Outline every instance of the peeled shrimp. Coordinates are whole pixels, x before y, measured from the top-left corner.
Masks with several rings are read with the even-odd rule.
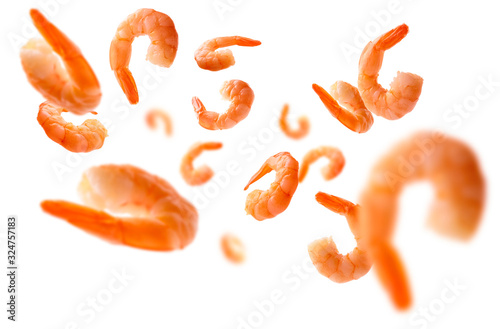
[[[358,279],[364,276],[370,269],[372,265],[371,261],[366,252],[367,248],[366,241],[361,236],[361,230],[359,222],[360,206],[343,199],[319,191],[316,195],[316,201],[335,213],[345,216],[348,222],[351,231],[356,239],[357,245],[352,252],[345,255],[340,254],[335,243],[331,237],[319,239],[311,243],[308,247],[309,254],[312,261],[319,273],[333,281],[339,283],[343,283]]]
[[[139,36],[148,35],[151,41],[147,54],[146,59],[153,64],[163,67],[170,67],[175,59],[178,46],[178,35],[172,20],[168,15],[151,9],[140,9],[127,17],[118,27],[115,35],[111,43],[109,56],[111,68],[114,72],[117,79],[130,104],[137,104],[139,100],[138,90],[134,79],[128,67],[131,57],[133,40]]]
[[[169,115],[165,112],[161,110],[157,109],[152,109],[146,113],[146,118],[145,116],[146,123],[151,129],[155,129],[157,126],[157,121],[162,121],[164,125],[165,132],[167,136],[171,136],[173,130],[172,125],[172,121]]]
[[[161,251],[167,251],[184,248],[192,242],[196,234],[198,222],[198,214],[194,206],[180,195],[176,191],[168,182],[139,168],[129,165],[101,165],[87,170],[84,174],[78,189],[81,198],[86,206],[60,200],[47,200],[42,202],[41,206],[44,211],[54,216],[64,219],[69,223],[89,233],[114,244],[118,244],[143,249]],[[105,212],[104,209],[117,214],[128,214],[129,216],[118,217]]]
[[[247,117],[250,111],[254,98],[254,93],[248,84],[240,80],[225,81],[220,91],[223,99],[232,101],[227,112],[221,114],[214,112],[207,111],[202,102],[196,97],[192,97],[192,103],[200,125],[204,128],[209,130],[228,129],[234,127],[239,122]]]
[[[299,182],[302,182],[307,174],[310,165],[316,161],[323,156],[327,157],[330,161],[330,163],[321,169],[322,174],[325,180],[330,180],[338,176],[342,171],[345,164],[345,159],[342,152],[338,148],[327,146],[322,146],[308,152],[304,157],[301,165],[298,176]]]
[[[314,90],[318,95],[323,103],[331,114],[333,116],[339,120],[342,124],[354,132],[363,133],[367,132],[370,129],[374,122],[372,114],[367,110],[363,101],[359,93],[358,89],[347,83],[342,81],[337,81],[330,89],[331,95],[321,87],[315,84],[312,85]],[[345,107],[346,109],[342,108],[341,105]]]
[[[101,102],[101,90],[97,77],[77,46],[63,33],[51,23],[36,9],[31,9],[30,14],[35,26],[45,39],[32,39],[22,47],[20,55],[23,68],[31,85],[49,101],[54,104],[64,108],[75,114],[84,114],[92,110]],[[60,58],[65,65],[61,65]]]
[[[305,137],[309,132],[310,128],[310,124],[308,119],[304,116],[298,118],[298,122],[299,126],[297,130],[292,130],[289,126],[287,122],[287,117],[289,110],[289,105],[285,104],[283,107],[279,122],[280,127],[285,134],[289,137],[295,139],[299,139]]]
[[[407,24],[403,24],[384,34],[372,42],[369,42],[362,52],[359,63],[358,86],[361,96],[367,108],[374,114],[390,120],[397,120],[413,110],[419,98],[422,88],[423,80],[420,76],[410,73],[399,72],[391,84],[391,88],[389,91],[383,88],[377,81],[378,76],[382,65],[384,52],[400,42],[407,34],[409,30]]]
[[[231,50],[225,49],[217,51],[220,48],[232,46],[236,45],[239,46],[252,47],[260,45],[261,41],[254,40],[249,38],[238,36],[231,36],[227,37],[220,37],[206,41],[195,51],[195,59],[199,67],[206,70],[217,71],[225,69],[235,64],[234,57]]]
[[[254,174],[243,190],[247,190],[250,185],[272,171],[276,170],[276,177],[270,188],[266,191],[258,190],[254,190],[247,196],[245,208],[246,212],[251,215],[256,219],[260,221],[265,219],[274,217],[286,210],[298,185],[298,170],[299,166],[297,161],[287,152],[280,152],[266,160],[266,161],[256,174]]]
[[[399,254],[391,241],[396,222],[397,204],[399,196],[404,186],[413,181],[425,179],[431,182],[435,190],[435,199],[431,207],[428,225],[437,232],[448,237],[463,240],[470,239],[478,228],[485,200],[485,182],[477,159],[473,151],[461,141],[435,132],[423,131],[415,134],[397,145],[374,166],[370,178],[360,200],[362,211],[360,217],[364,235],[370,247],[367,251],[373,260],[378,277],[398,309],[407,309],[411,304],[411,296],[408,278]]]
[[[193,162],[203,151],[208,150],[216,150],[221,148],[224,144],[217,142],[207,142],[203,143],[197,143],[193,145],[183,157],[181,163],[180,171],[182,176],[187,183],[192,186],[201,185],[205,183],[212,178],[214,174],[213,170],[206,165],[204,165],[194,170]]]
[[[242,263],[245,259],[245,248],[241,240],[236,236],[232,234],[228,233],[223,235],[221,239],[221,248],[225,257],[230,261],[234,263]]]

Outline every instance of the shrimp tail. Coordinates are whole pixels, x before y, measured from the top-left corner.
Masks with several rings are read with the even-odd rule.
[[[313,89],[320,98],[323,103],[332,116],[339,120],[343,124],[347,126],[344,117],[348,117],[353,115],[348,111],[343,109],[335,99],[323,88],[317,84],[313,84],[312,87]]]
[[[405,24],[403,24],[399,26],[382,35],[377,42],[377,46],[381,48],[383,51],[387,50],[391,48],[400,42],[409,32],[409,27]]]
[[[262,166],[251,178],[245,187],[244,190],[247,190],[250,185],[257,181],[264,176],[272,171],[271,165],[270,167],[267,162],[267,160]]]
[[[239,47],[240,46],[252,47],[261,45],[261,42],[257,40],[255,40],[245,37],[237,36],[236,39],[236,43]]]
[[[347,215],[352,208],[356,205],[342,198],[327,194],[323,192],[318,192],[315,196],[316,201],[328,209],[340,215]]]
[[[211,130],[219,130],[220,128],[218,124],[219,114],[214,112],[207,111],[205,107],[199,98],[195,96],[192,99],[192,104],[198,119],[199,123],[203,128]]]
[[[138,92],[136,84],[131,72],[127,67],[122,67],[115,70],[115,75],[118,81],[130,104],[137,104],[139,100]]]

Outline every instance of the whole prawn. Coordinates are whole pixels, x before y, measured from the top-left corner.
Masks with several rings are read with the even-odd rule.
[[[185,181],[190,185],[194,186],[203,184],[210,180],[214,174],[213,170],[206,165],[204,165],[196,169],[193,166],[193,162],[203,151],[208,150],[216,150],[222,148],[223,144],[218,142],[206,142],[204,143],[197,143],[192,146],[184,156],[182,159],[180,169],[181,174]]]
[[[157,121],[162,121],[164,125],[165,134],[168,136],[171,136],[173,132],[172,121],[171,117],[165,112],[159,109],[150,109],[146,114],[145,120],[147,125],[152,129],[155,129],[157,125]]]
[[[289,110],[289,104],[284,104],[279,121],[280,129],[289,137],[295,139],[300,139],[304,137],[308,134],[310,129],[310,125],[309,121],[306,116],[302,116],[298,118],[298,122],[299,126],[297,130],[292,130],[289,126],[287,121],[287,117]]]
[[[338,176],[342,171],[345,164],[345,159],[340,149],[334,147],[328,146],[322,146],[315,149],[309,151],[304,157],[300,167],[298,179],[301,183],[307,174],[309,169],[309,166],[323,156],[327,157],[330,161],[330,163],[321,169],[322,174],[325,180],[330,180]]]

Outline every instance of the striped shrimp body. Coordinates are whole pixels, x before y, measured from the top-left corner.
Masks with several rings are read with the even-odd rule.
[[[299,174],[299,182],[302,182],[307,174],[309,169],[309,166],[323,156],[328,158],[330,161],[330,163],[321,169],[322,174],[325,180],[329,180],[333,179],[339,175],[342,171],[345,164],[345,159],[342,152],[337,148],[329,146],[322,146],[315,149],[309,151],[304,157],[300,167]]]

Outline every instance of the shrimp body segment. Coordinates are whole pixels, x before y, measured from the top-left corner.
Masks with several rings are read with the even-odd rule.
[[[172,122],[172,120],[170,116],[165,112],[161,110],[157,109],[152,109],[146,113],[146,118],[145,116],[146,123],[151,129],[155,129],[157,126],[157,122],[159,121],[163,122],[164,125],[164,129],[167,136],[171,136],[173,131]]]
[[[146,59],[153,64],[163,67],[170,67],[175,59],[178,46],[178,35],[173,21],[168,15],[151,9],[140,9],[127,17],[118,27],[110,47],[110,65],[118,81],[130,104],[138,104],[139,98],[136,83],[128,67],[131,58],[132,50],[132,43],[136,36],[149,35],[151,43],[148,49]]]
[[[31,9],[30,14],[36,28],[42,35],[44,39],[31,39],[22,48],[20,53],[21,63],[31,85],[49,101],[54,104],[63,107],[73,113],[81,115],[87,113],[96,107],[100,102],[102,94],[99,83],[95,74],[78,47],[69,38],[50,22],[36,9]],[[60,58],[65,65],[61,66]]]
[[[143,249],[159,251],[167,251],[184,248],[192,242],[196,234],[198,222],[198,214],[194,206],[185,199],[166,181],[139,168],[129,165],[101,165],[87,170],[84,174],[78,189],[85,206],[61,200],[47,200],[42,202],[41,206],[44,211],[54,216],[64,219],[69,223],[93,235],[112,243]],[[130,216],[119,217],[112,215],[104,210],[117,214],[126,214]]]
[[[238,237],[233,234],[228,233],[223,235],[220,242],[221,244],[221,248],[225,257],[230,261],[237,264],[244,262],[245,258],[245,248],[242,242]]]
[[[290,128],[287,121],[287,117],[289,110],[289,105],[285,104],[283,107],[279,122],[280,127],[285,134],[289,137],[295,139],[300,139],[306,136],[309,132],[310,128],[310,124],[308,119],[304,116],[298,118],[298,122],[299,126],[298,129],[294,130]]]
[[[420,76],[410,73],[399,72],[391,84],[391,88],[389,91],[383,88],[377,81],[380,70],[382,66],[384,52],[400,42],[408,34],[409,30],[407,25],[403,24],[384,34],[372,42],[369,42],[362,52],[359,63],[358,86],[361,96],[367,108],[374,114],[390,120],[394,120],[399,119],[413,110],[420,96],[422,90],[423,80]]]
[[[254,95],[253,91],[247,83],[240,80],[225,81],[220,91],[223,99],[231,101],[229,108],[225,113],[220,114],[215,112],[207,111],[205,107],[198,97],[192,97],[192,103],[200,125],[204,128],[210,130],[217,130],[228,129],[233,127],[248,116],[254,99]]]
[[[213,170],[209,167],[207,165],[203,165],[195,169],[193,165],[193,161],[205,150],[217,150],[222,148],[223,144],[218,142],[206,142],[204,143],[197,143],[193,145],[183,157],[181,163],[180,171],[182,176],[187,183],[192,186],[201,185],[205,183],[212,178],[214,174]]]
[[[283,212],[287,208],[298,185],[298,172],[299,166],[297,161],[287,152],[280,152],[266,160],[266,161],[256,174],[254,174],[243,190],[247,190],[250,185],[272,171],[276,170],[276,178],[268,190],[264,191],[260,190],[255,190],[248,194],[245,207],[246,212],[251,215],[256,219],[260,221],[265,219],[272,218]]]
[[[316,195],[317,202],[336,213],[345,216],[348,222],[351,231],[356,239],[357,245],[352,252],[345,255],[340,254],[334,242],[331,237],[319,239],[311,243],[308,247],[309,254],[312,261],[319,273],[333,281],[339,283],[343,283],[358,279],[364,276],[370,269],[372,265],[371,261],[366,251],[366,242],[361,236],[361,229],[359,221],[360,207],[348,201],[319,191]]]
[[[220,37],[206,41],[195,51],[195,59],[199,67],[206,70],[215,71],[222,70],[234,65],[235,63],[234,57],[230,49],[217,50],[220,48],[228,47],[238,45],[236,46],[254,47],[260,45],[261,41],[254,40],[249,38],[238,36],[230,36],[228,37]]]
[[[299,171],[299,177],[298,175],[299,182],[302,182],[307,174],[310,165],[316,161],[323,156],[327,157],[330,161],[330,163],[321,169],[322,174],[325,180],[330,180],[338,176],[342,171],[344,167],[345,163],[345,159],[342,152],[337,148],[329,146],[322,146],[308,152],[304,157]]]

